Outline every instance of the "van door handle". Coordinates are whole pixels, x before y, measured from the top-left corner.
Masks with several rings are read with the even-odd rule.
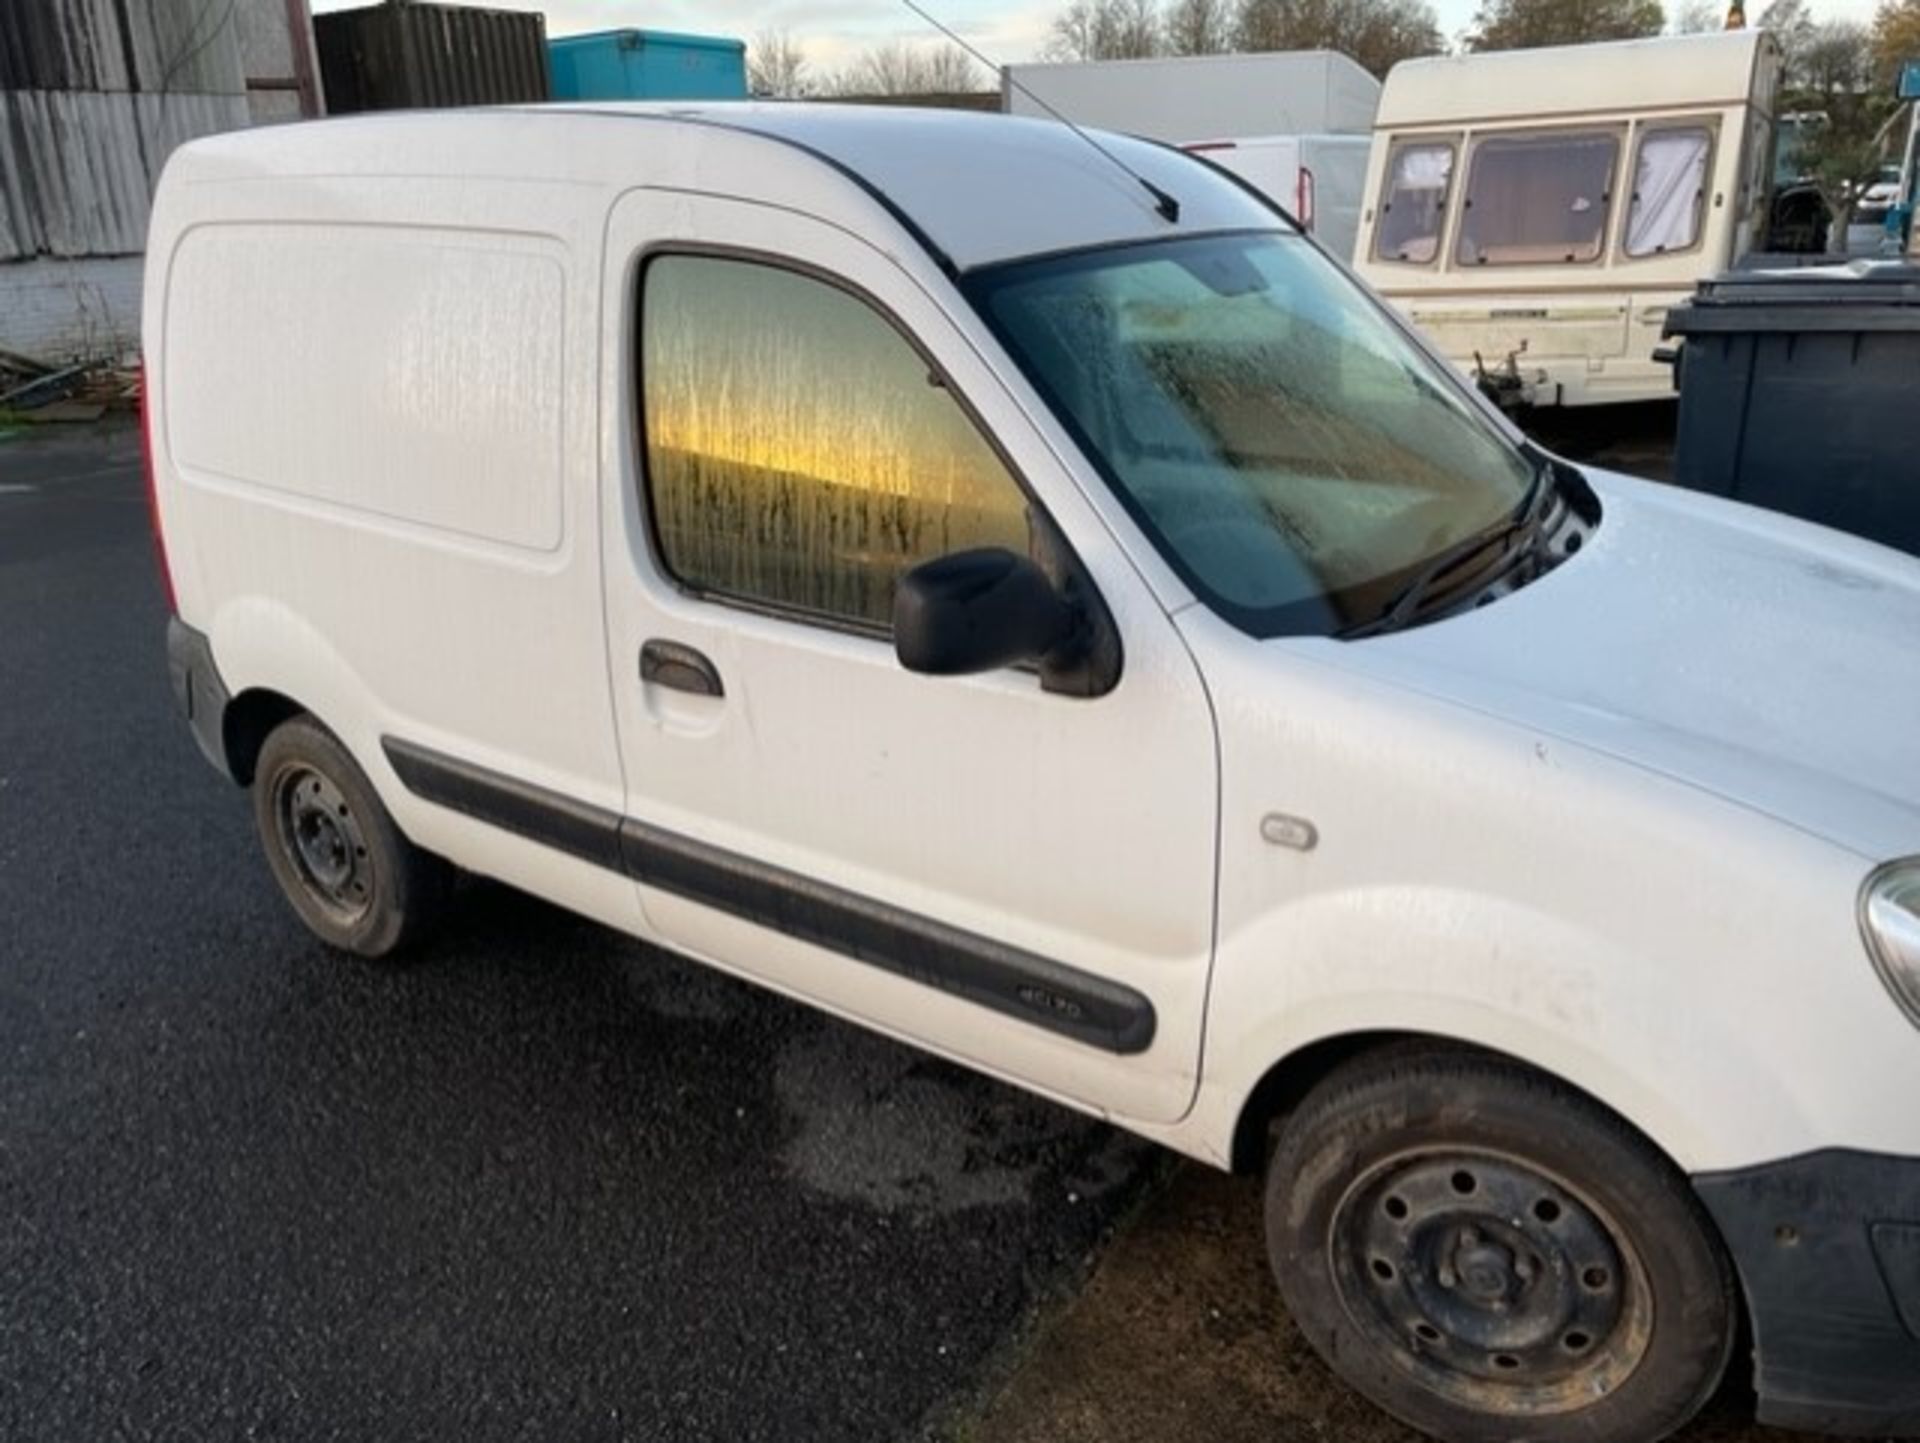
[[[667,640],[653,639],[645,642],[640,653],[640,675],[643,682],[698,695],[718,698],[724,696],[724,689],[719,673],[708,658],[695,648]]]

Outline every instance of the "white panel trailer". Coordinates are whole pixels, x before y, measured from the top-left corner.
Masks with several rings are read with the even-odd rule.
[[[1278,203],[1344,263],[1350,260],[1355,250],[1371,142],[1366,136],[1325,134],[1241,137],[1188,144],[1182,148],[1228,170]]]
[[[1002,72],[1003,109],[1010,114],[1043,117],[1054,113],[1077,124],[1105,128],[1177,145],[1226,136],[1371,132],[1381,93],[1381,83],[1350,57],[1327,50],[1255,54],[1006,66]]]

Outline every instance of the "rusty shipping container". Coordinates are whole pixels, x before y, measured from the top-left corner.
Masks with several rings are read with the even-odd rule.
[[[537,13],[393,0],[386,4],[316,15],[314,24],[328,109],[335,113],[364,110],[538,102],[550,98],[544,17]]]

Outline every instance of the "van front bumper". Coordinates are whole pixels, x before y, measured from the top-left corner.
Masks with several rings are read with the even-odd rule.
[[[202,755],[224,776],[233,779],[224,748],[223,717],[230,698],[213,659],[208,637],[173,616],[169,618],[167,632],[169,670],[175,697],[187,719]]]
[[[1740,1275],[1751,1316],[1760,1421],[1768,1424],[1858,1436],[1920,1436],[1920,1159],[1835,1149],[1731,1172],[1696,1176],[1693,1185],[1721,1230]]]

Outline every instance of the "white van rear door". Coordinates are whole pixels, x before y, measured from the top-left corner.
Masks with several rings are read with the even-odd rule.
[[[1301,151],[1298,137],[1272,136],[1193,143],[1183,148],[1235,174],[1298,219],[1302,220],[1300,183]]]
[[[635,191],[617,203],[609,223],[603,339],[602,507],[609,660],[627,788],[627,854],[651,928],[668,944],[970,1063],[1100,1111],[1149,1122],[1178,1119],[1194,1093],[1213,929],[1217,767],[1212,712],[1193,662],[1168,619],[982,353],[978,322],[950,315],[892,259],[844,229],[740,201]],[[1031,669],[934,678],[904,671],[885,632],[891,562],[984,543],[1024,544],[1023,495],[1066,536],[1113,618],[1125,654],[1117,686],[1097,698],[1047,693]]]
[[[1324,247],[1344,263],[1353,264],[1364,204],[1365,181],[1371,141],[1367,136],[1322,135],[1302,138],[1299,164],[1311,188],[1315,218],[1314,233]]]

